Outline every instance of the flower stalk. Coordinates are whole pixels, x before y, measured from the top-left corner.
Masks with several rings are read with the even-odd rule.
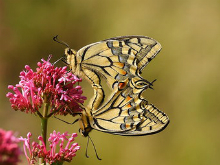
[[[47,133],[47,129],[48,119],[47,115],[49,110],[49,104],[48,103],[44,103],[43,106],[43,115],[41,119],[41,130],[43,139],[46,145]]]
[[[47,116],[49,108],[49,104],[45,102],[43,105],[43,116],[41,118],[41,133],[43,140],[43,141],[46,147],[47,132],[48,118]],[[41,157],[40,159],[40,164],[42,164],[46,165],[46,163]],[[42,143],[41,140],[40,142]]]

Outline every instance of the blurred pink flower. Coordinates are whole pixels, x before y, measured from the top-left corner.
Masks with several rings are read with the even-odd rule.
[[[41,141],[42,145],[36,142],[32,142],[32,145],[30,142],[31,133],[28,133],[26,138],[21,137],[20,140],[24,142],[24,152],[29,164],[34,164],[37,162],[36,158],[41,158],[45,161],[50,164],[55,163],[63,163],[64,161],[71,162],[72,158],[76,156],[76,152],[80,149],[80,146],[78,146],[78,143],[73,143],[74,139],[77,135],[76,133],[70,134],[66,133],[68,132],[62,134],[59,132],[54,131],[50,136],[48,139],[50,146],[50,150],[47,150],[44,142],[42,136],[37,137]],[[64,142],[68,143],[64,147]]]
[[[56,114],[64,115],[68,114],[68,110],[71,110],[71,113],[82,111],[78,103],[83,103],[86,98],[85,96],[82,96],[83,90],[82,92],[81,86],[74,86],[77,82],[81,82],[81,79],[77,77],[70,72],[67,71],[67,67],[54,67],[49,61],[51,57],[46,61],[42,59],[42,63],[40,62],[37,63],[38,67],[35,72],[27,65],[25,67],[25,71],[20,72],[20,82],[15,86],[9,85],[8,88],[13,90],[14,94],[10,92],[6,95],[10,99],[11,107],[15,110],[19,110],[28,113],[33,113],[38,112],[44,102],[49,104],[52,112]]]
[[[18,145],[19,139],[15,137],[13,132],[11,131],[6,131],[2,129],[0,129],[0,165],[17,165],[17,164],[20,160],[19,161],[19,156],[21,153],[21,151]]]

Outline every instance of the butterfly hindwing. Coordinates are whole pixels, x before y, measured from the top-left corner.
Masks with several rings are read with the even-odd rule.
[[[135,86],[133,88],[131,82],[123,82],[127,85],[121,89],[119,88],[112,93],[114,93],[107,103],[97,111],[93,113],[93,121],[92,128],[105,132],[115,134],[128,136],[132,136],[137,135],[135,136],[150,134],[163,130],[169,122],[169,120],[165,113],[164,113],[158,109],[153,105],[148,103],[145,99],[143,99],[141,95],[143,91],[148,87],[142,87],[141,91],[134,90]]]

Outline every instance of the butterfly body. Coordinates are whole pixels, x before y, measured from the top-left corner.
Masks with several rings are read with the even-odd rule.
[[[121,37],[112,38],[91,44],[84,47],[78,51],[68,48],[65,49],[65,53],[67,57],[67,62],[74,74],[87,79],[91,84],[95,94],[81,115],[80,126],[83,136],[87,136],[89,132],[93,129],[113,134],[128,136],[135,136],[151,134],[161,131],[168,125],[169,121],[167,115],[143,98],[142,94],[147,88],[151,88],[153,83],[146,80],[140,76],[142,70],[156,55],[161,50],[161,46],[158,42],[151,38],[143,36],[125,36]],[[103,104],[105,94],[101,84],[101,76],[105,79],[111,90],[110,98]]]
[[[86,137],[88,136],[89,132],[91,132],[93,128],[91,126],[90,121],[94,121],[92,120],[92,116],[89,112],[88,114],[87,111],[82,111],[81,118],[79,119],[80,131],[83,136]]]

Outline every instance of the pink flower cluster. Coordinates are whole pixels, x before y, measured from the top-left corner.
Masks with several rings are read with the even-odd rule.
[[[70,72],[67,71],[67,67],[55,67],[49,62],[50,58],[46,61],[42,59],[42,63],[40,62],[37,63],[38,67],[35,73],[27,64],[25,67],[26,71],[22,71],[20,74],[20,82],[15,86],[9,85],[8,88],[13,90],[14,94],[10,92],[6,95],[9,99],[11,103],[12,108],[15,110],[19,110],[28,113],[34,113],[40,109],[43,103],[48,103],[51,108],[51,112],[57,112],[54,114],[59,114],[64,115],[68,114],[68,110],[71,109],[71,113],[82,111],[78,103],[83,103],[86,97],[81,95],[83,93],[80,85],[74,86],[77,82],[81,82],[81,79],[77,77]]]
[[[22,138],[24,137],[19,138],[20,140],[24,142],[24,152],[29,164],[35,164],[35,162],[37,162],[36,158],[41,158],[46,162],[50,164],[55,163],[61,163],[65,161],[69,162],[73,160],[71,159],[76,156],[76,152],[80,149],[80,146],[78,146],[78,143],[73,143],[74,139],[77,135],[76,133],[70,134],[66,133],[68,132],[62,134],[59,132],[54,131],[50,136],[48,140],[50,144],[50,150],[47,150],[43,140],[42,136],[38,136],[38,140],[40,140],[42,144],[40,144],[36,142],[32,142],[32,144],[30,144],[30,137],[32,136],[30,132],[27,134],[27,138]],[[67,141],[66,145],[64,146],[64,141]],[[29,151],[29,156],[28,154]]]
[[[12,131],[7,131],[0,129],[0,164],[3,165],[16,165],[20,160],[19,161],[19,156],[21,153],[21,151],[18,145],[19,140],[14,135]]]

